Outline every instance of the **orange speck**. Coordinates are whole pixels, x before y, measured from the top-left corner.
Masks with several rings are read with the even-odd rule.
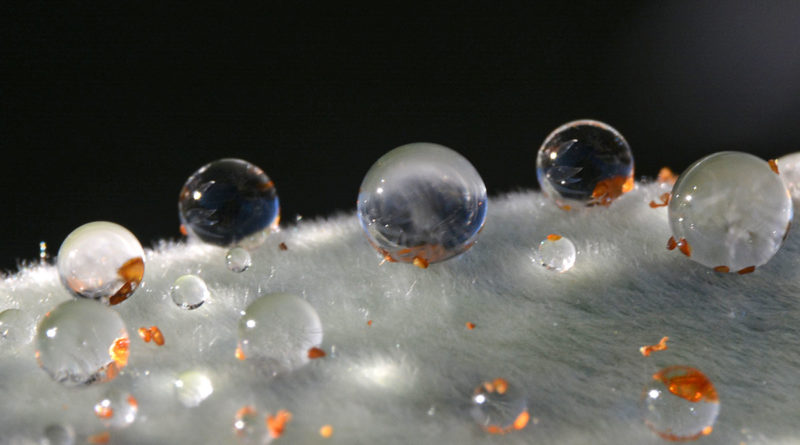
[[[527,410],[519,414],[515,420],[513,424],[513,428],[517,430],[520,430],[524,428],[528,423],[530,419],[530,416]]]
[[[373,320],[368,320],[367,323],[368,326],[372,326],[373,322]]]
[[[109,304],[114,305],[118,304],[127,299],[138,287],[143,277],[144,271],[144,261],[140,256],[129,260],[122,265],[117,271],[118,275],[124,282],[123,286],[112,296],[109,299]]]
[[[774,173],[779,174],[779,171],[777,161],[776,159],[770,159],[768,162],[769,166]]]
[[[664,336],[657,344],[653,345],[649,345],[640,347],[640,353],[645,357],[649,356],[652,352],[659,351],[668,350],[666,343],[670,337]]]
[[[420,268],[425,269],[428,267],[429,263],[427,260],[419,256],[415,256],[413,260],[413,265],[414,265]]]
[[[660,201],[662,202],[658,203],[654,201],[650,201],[649,205],[651,208],[655,208],[667,206],[669,203],[671,198],[671,194],[669,193],[665,193],[659,196]]]
[[[471,322],[466,322],[465,325],[468,330],[473,330],[475,328],[475,324]]]
[[[671,236],[668,240],[667,245],[667,249],[669,250],[673,250],[677,247],[677,243],[675,239]]]
[[[308,350],[308,358],[310,359],[314,359],[321,358],[326,356],[326,352],[323,350],[317,347],[313,347]]]
[[[659,172],[656,180],[660,183],[666,183],[673,184],[677,181],[677,176],[672,170],[667,167],[662,167]]]
[[[559,240],[563,237],[557,234],[550,234],[545,238],[549,241],[554,242]]]
[[[506,392],[508,388],[508,383],[505,379],[501,378],[497,378],[493,381],[493,385],[494,387],[496,392],[501,395],[506,393]]]
[[[490,434],[496,434],[500,435],[506,433],[506,430],[497,425],[489,425],[484,427],[485,431]]]
[[[147,343],[151,341],[152,336],[150,330],[145,327],[140,327],[138,330],[138,334],[143,341]]]
[[[754,272],[756,268],[756,266],[750,266],[739,270],[738,272],[737,270],[737,274],[743,275],[744,274],[748,274]]]
[[[187,236],[188,234],[188,232],[185,226],[186,225],[181,224],[179,228],[179,232],[184,236]]]
[[[592,201],[589,202],[589,205],[599,205],[606,206],[610,205],[612,201],[623,194],[632,190],[634,186],[633,173],[627,176],[616,176],[598,182],[595,187],[592,193]]]
[[[730,268],[727,266],[722,265],[720,266],[715,266],[713,270],[717,272],[723,273],[727,273],[730,272]]]
[[[679,251],[688,257],[691,257],[691,247],[688,242],[685,238],[681,238],[678,242],[677,244]]]
[[[250,415],[255,414],[255,410],[253,406],[249,405],[244,405],[246,406],[243,406],[236,412],[235,417],[238,420],[248,415]]]
[[[136,398],[134,396],[130,395],[129,395],[127,399],[128,404],[132,407],[134,408],[138,408],[138,402]]]
[[[713,431],[713,427],[709,425],[702,429],[701,434],[704,435],[710,435]]]
[[[319,433],[323,438],[329,438],[332,436],[333,432],[333,427],[330,425],[325,425],[320,428]]]
[[[291,420],[292,416],[290,412],[286,410],[279,410],[275,416],[267,415],[266,419],[265,419],[267,427],[270,433],[271,437],[276,438],[280,437],[283,433],[286,426]]]
[[[92,435],[87,438],[87,443],[94,445],[107,444],[110,440],[110,434],[108,431],[104,431],[104,432]]]
[[[121,368],[127,365],[129,354],[129,340],[127,336],[116,339],[112,345],[109,349],[109,354],[111,358],[118,367]]]
[[[235,357],[239,360],[245,360],[246,358],[246,356],[240,346],[237,346],[235,353]]]
[[[556,205],[561,209],[565,211],[569,211],[571,210],[571,206],[570,205],[558,204]]]
[[[112,407],[102,405],[97,403],[94,408],[95,415],[99,418],[104,419],[110,419],[113,415],[114,411]]]
[[[652,376],[654,380],[661,381],[670,392],[675,395],[691,402],[700,402],[717,403],[719,400],[715,389],[712,383],[706,376],[696,369],[686,366],[671,366],[660,371]]]
[[[163,335],[159,328],[156,326],[152,326],[151,325],[150,330],[154,343],[158,345],[159,346],[161,346],[165,344],[165,340]]]
[[[288,246],[284,243],[286,242],[281,242],[279,245],[279,249],[283,251],[284,251],[288,250]]]

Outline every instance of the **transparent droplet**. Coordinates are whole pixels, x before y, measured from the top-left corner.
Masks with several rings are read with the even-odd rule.
[[[40,366],[55,380],[66,385],[88,384],[113,379],[127,363],[129,342],[128,334],[121,318],[113,309],[90,300],[72,300],[61,304],[47,313],[38,326],[36,337],[36,356]]]
[[[212,382],[205,373],[198,371],[186,371],[179,375],[174,384],[178,401],[183,405],[190,408],[197,406],[212,394],[214,389]]]
[[[5,345],[10,344],[19,346],[27,343],[31,341],[34,333],[32,320],[25,316],[24,312],[18,309],[6,309],[0,313],[0,345]]]
[[[370,242],[389,261],[411,262],[424,268],[429,263],[445,260],[464,252],[474,244],[484,223],[487,207],[486,188],[479,174],[467,159],[451,149],[433,143],[415,143],[399,147],[385,154],[370,168],[361,184],[357,204],[358,216]]]
[[[71,293],[77,296],[101,301],[113,305],[123,301],[133,294],[140,284],[144,274],[144,252],[137,238],[125,228],[115,223],[100,221],[82,225],[69,234],[60,247],[57,259],[57,266],[61,281]]]
[[[72,426],[67,424],[50,424],[44,430],[45,445],[73,445],[75,442],[75,432]]]
[[[643,415],[646,426],[662,438],[671,441],[682,441],[693,440],[711,433],[720,409],[719,400],[714,386],[706,376],[696,369],[686,366],[672,366],[663,369],[653,375],[651,381],[644,389],[642,396]]]
[[[138,402],[132,394],[126,391],[115,388],[112,388],[106,392],[104,396],[94,405],[94,414],[106,427],[118,429],[127,427],[135,421],[138,411]]]
[[[551,234],[541,241],[535,256],[537,262],[549,270],[557,272],[564,272],[572,268],[576,260],[576,249],[573,242],[568,238],[555,234]]]
[[[783,180],[792,197],[794,206],[800,205],[800,152],[796,152],[782,157],[777,160],[777,165],[779,169],[779,173]]]
[[[493,380],[484,382],[474,389],[471,400],[471,414],[474,419],[486,432],[494,434],[504,434],[516,430],[523,429],[528,424],[530,417],[527,406],[527,401],[524,392],[518,385],[510,384],[506,379],[497,378]]]
[[[204,280],[197,276],[193,275],[183,275],[174,282],[171,288],[170,292],[173,302],[181,308],[191,310],[199,307],[209,298],[210,293]]]
[[[251,405],[247,405],[240,408],[236,413],[234,417],[233,428],[233,432],[240,444],[247,445],[262,445],[271,442],[266,426],[264,417]]]
[[[789,192],[780,176],[763,160],[750,154],[738,152],[719,152],[700,159],[685,170],[676,181],[668,208],[669,220],[674,239],[681,248],[682,252],[698,263],[719,271],[742,272],[750,271],[770,260],[780,248],[786,235],[793,216],[793,207]]]
[[[279,202],[277,193],[273,183],[259,167],[240,159],[221,159],[205,165],[188,178],[179,195],[179,214],[181,222],[190,236],[194,236],[207,243],[223,246],[235,244],[243,240],[253,240],[260,239],[257,234],[277,227],[279,220]]]
[[[252,264],[251,254],[245,249],[241,247],[235,247],[230,249],[226,255],[226,264],[229,270],[238,273],[245,272]]]
[[[320,319],[315,309],[303,299],[294,295],[283,293],[275,293],[262,296],[247,307],[239,322],[238,328],[239,338],[239,347],[236,355],[241,359],[262,361],[266,369],[273,372],[291,370],[303,365],[309,361],[308,352],[312,347],[317,347],[322,343],[323,331]]]
[[[561,207],[567,209],[576,206],[609,205],[613,200],[632,189],[634,184],[633,177],[634,171],[633,156],[627,143],[620,133],[607,124],[592,120],[579,120],[564,124],[549,134],[538,151],[537,160],[537,178],[543,192]]]

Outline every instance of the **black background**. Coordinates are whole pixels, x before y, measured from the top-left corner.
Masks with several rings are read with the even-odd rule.
[[[769,159],[800,149],[800,2],[709,1],[604,3],[540,2],[501,9],[440,4],[420,8],[371,2],[355,5],[271,1],[253,10],[234,4],[209,8],[197,3],[145,5],[122,2],[67,7],[60,3],[1,3],[0,8],[0,176],[2,220],[0,269],[15,269],[18,260],[36,258],[40,239],[47,241],[52,255],[72,228],[93,220],[111,220],[127,226],[147,247],[160,238],[178,238],[177,194],[185,179],[200,166],[219,157],[240,157],[261,166],[278,186],[284,221],[352,210],[363,174],[382,153],[407,142],[430,141],[449,146],[464,154],[482,174],[491,195],[536,185],[534,154],[546,135],[559,124],[578,118],[595,118],[613,125],[630,141],[638,175],[654,176],[664,164],[678,171],[705,154],[727,149],[745,150]]]

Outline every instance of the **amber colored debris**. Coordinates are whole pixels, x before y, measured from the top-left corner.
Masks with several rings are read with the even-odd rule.
[[[667,206],[669,204],[671,197],[671,193],[664,193],[658,198],[662,201],[661,202],[657,202],[654,200],[650,201],[649,205],[651,208],[655,208]]]
[[[326,352],[324,350],[317,347],[313,347],[308,350],[308,358],[310,359],[314,359],[321,358],[326,356]]]
[[[592,201],[588,204],[606,206],[610,205],[612,201],[623,194],[632,190],[634,186],[633,174],[627,176],[617,176],[599,181],[596,185],[592,193]]]
[[[144,342],[148,343],[152,340],[156,345],[160,346],[164,345],[165,341],[163,334],[157,326],[151,326],[150,328],[142,327],[138,328],[138,333],[140,337]]]
[[[271,437],[276,438],[280,437],[283,433],[286,426],[291,420],[292,416],[290,412],[286,410],[279,410],[275,416],[267,415],[265,421],[268,429],[270,433]]]
[[[92,435],[87,438],[87,444],[98,445],[105,444],[109,443],[111,437],[109,431],[105,431],[100,433]]]
[[[419,256],[413,258],[413,265],[417,266],[417,267],[425,269],[429,266],[429,262],[425,259]]]
[[[677,243],[675,239],[671,236],[668,240],[667,245],[667,249],[669,250],[673,250],[677,247]]]
[[[367,323],[368,326],[372,326],[373,322],[373,320],[368,320]]]
[[[673,184],[675,183],[678,177],[672,170],[667,167],[662,167],[659,172],[656,180],[660,183],[664,183]]]
[[[331,425],[327,424],[320,428],[319,433],[323,438],[329,438],[332,436],[333,432],[333,428]]]
[[[97,417],[101,419],[109,419],[113,416],[114,412],[113,408],[108,406],[104,406],[99,403],[94,406],[94,412]]]
[[[557,234],[550,234],[545,238],[549,241],[554,242],[559,240],[563,237]]]
[[[284,251],[288,250],[288,246],[284,243],[286,242],[281,242],[279,245],[279,249],[283,251]]]
[[[475,328],[475,324],[471,322],[466,322],[465,325],[468,330],[473,330]]]
[[[149,329],[144,327],[140,327],[138,330],[138,334],[143,341],[147,343],[151,342],[152,336],[152,335]]]
[[[660,371],[653,375],[653,379],[662,382],[669,392],[690,402],[696,402],[719,403],[718,396],[714,387],[710,380],[698,370],[687,366],[671,366]]]
[[[122,368],[126,366],[128,361],[129,353],[129,341],[128,337],[123,337],[115,340],[109,350],[110,357],[114,362],[118,368]]]
[[[774,173],[779,174],[779,171],[777,161],[776,159],[770,159],[768,162],[769,166]]]
[[[714,271],[722,273],[726,273],[730,272],[730,268],[728,266],[722,265],[721,266],[717,266],[712,270],[716,270]]]
[[[674,237],[670,237],[667,243],[667,250],[673,250],[677,247],[679,251],[688,257],[692,256],[691,255],[691,247],[688,242],[685,238],[681,238],[680,240],[676,241]]]
[[[246,358],[246,356],[240,346],[237,346],[235,353],[235,357],[239,360],[245,360]]]
[[[756,267],[757,266],[750,266],[739,270],[737,273],[738,274],[742,275],[751,273],[755,271]]]
[[[138,287],[143,277],[144,271],[144,261],[140,256],[129,260],[122,265],[117,271],[118,275],[124,282],[123,286],[112,296],[109,299],[109,304],[114,305],[118,304],[127,299]]]
[[[185,226],[186,225],[181,224],[179,228],[179,232],[184,236],[187,236],[188,234],[188,232]]]
[[[645,357],[649,356],[652,352],[659,351],[667,350],[668,348],[666,344],[670,337],[664,336],[657,344],[644,346],[640,347],[639,351]]]

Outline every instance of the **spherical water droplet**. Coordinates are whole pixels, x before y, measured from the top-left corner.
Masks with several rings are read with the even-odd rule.
[[[370,242],[378,251],[391,261],[411,262],[424,267],[429,263],[445,260],[464,252],[474,244],[484,223],[487,207],[486,188],[478,172],[463,156],[448,148],[433,143],[415,143],[399,147],[382,156],[368,171],[361,185],[357,205],[359,218]]]
[[[739,152],[719,152],[700,159],[683,172],[674,185],[668,213],[674,240],[679,244],[680,250],[694,261],[719,271],[744,272],[764,264],[772,258],[781,246],[793,216],[793,207],[789,193],[779,175],[773,171],[768,163],[753,155]]]
[[[174,383],[176,394],[178,399],[181,404],[189,408],[197,406],[212,394],[214,389],[211,381],[203,372],[197,371],[187,371],[179,375]]]
[[[716,391],[710,380],[698,370],[687,366],[672,366],[661,370],[652,376],[652,381],[643,389],[642,402],[645,425],[655,433],[664,439],[672,441],[682,441],[693,440],[711,433],[720,408]]]
[[[71,425],[63,424],[51,424],[46,427],[44,431],[44,437],[47,445],[73,445],[75,442],[75,433],[73,428]]]
[[[8,309],[0,312],[0,345],[4,345],[11,344],[19,346],[30,342],[33,336],[33,331],[32,322],[20,309]]]
[[[303,365],[309,361],[308,354],[309,348],[320,346],[323,336],[322,324],[316,311],[308,302],[297,296],[284,293],[275,293],[262,296],[247,307],[239,322],[238,328],[239,338],[239,349],[237,353],[242,359],[263,361],[268,369],[273,372],[291,370]]]
[[[500,434],[522,429],[526,426],[530,418],[527,408],[527,401],[524,393],[519,386],[509,383],[506,379],[497,378],[491,381],[484,382],[474,389],[471,400],[472,404],[471,413],[473,418],[487,433]]]
[[[238,159],[221,159],[205,165],[188,178],[179,195],[179,214],[181,222],[189,235],[198,237],[204,242],[222,246],[226,246],[255,237],[266,230],[277,228],[279,217],[279,203],[277,193],[273,183],[260,168],[248,162]]]
[[[173,302],[181,308],[191,310],[199,307],[209,298],[210,293],[204,280],[197,276],[193,275],[183,275],[177,279],[172,286],[170,291]]]
[[[536,255],[536,261],[549,270],[557,272],[564,272],[572,268],[576,260],[576,249],[573,242],[569,239],[555,234],[551,234],[540,242]]]
[[[620,133],[607,124],[592,120],[579,120],[564,124],[548,135],[539,150],[537,157],[537,178],[543,192],[561,207],[567,209],[576,206],[609,205],[613,200],[632,189],[634,184],[633,177],[634,169],[632,153],[627,143]]]
[[[251,254],[245,249],[241,247],[234,247],[228,251],[226,258],[226,262],[228,269],[234,272],[239,273],[246,271],[252,264]]]
[[[800,205],[800,152],[796,152],[782,157],[777,160],[777,164],[779,169],[779,173],[791,195],[793,200],[794,206]]]
[[[112,388],[94,405],[94,414],[106,427],[111,428],[119,429],[127,427],[135,421],[138,411],[138,402],[132,394],[126,391],[115,388]]]
[[[89,300],[72,300],[61,304],[46,314],[37,328],[36,347],[36,356],[40,365],[53,379],[66,385],[86,384],[113,379],[127,363],[129,340],[125,326],[120,316],[113,309]]]
[[[69,234],[60,247],[57,259],[57,266],[61,281],[71,293],[77,296],[97,300],[113,305],[123,301],[133,294],[139,286],[144,274],[144,252],[137,238],[125,228],[115,223],[99,221],[82,225]]]
[[[261,445],[271,442],[266,426],[264,418],[253,406],[247,405],[240,408],[234,416],[233,431],[240,444],[247,445]]]

